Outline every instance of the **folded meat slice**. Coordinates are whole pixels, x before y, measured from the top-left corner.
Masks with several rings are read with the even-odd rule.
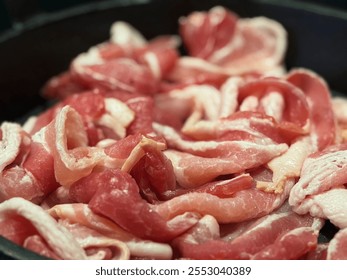
[[[17,161],[22,161],[27,155],[30,149],[31,140],[29,136],[22,128],[19,124],[8,122],[2,122],[0,129],[0,151],[1,155],[0,160],[0,173],[9,165],[13,163],[17,159]],[[19,155],[20,157],[18,160],[17,158]]]
[[[80,245],[86,252],[88,259],[101,259],[124,260],[128,260],[130,257],[130,252],[128,246],[122,241],[105,236],[96,231],[78,223],[72,223],[68,220],[60,219],[58,223],[69,231]]]
[[[299,205],[293,208],[296,212],[302,214],[309,213],[314,217],[318,217],[326,219],[329,219],[331,223],[340,228],[347,228],[347,212],[345,204],[347,197],[347,189],[341,188],[336,188],[317,194],[311,196],[307,198]]]
[[[185,17],[180,18],[179,25],[180,23],[180,34],[182,37],[190,55],[208,60],[208,58],[221,49],[232,48],[235,31],[238,18],[236,15],[222,7],[214,7],[208,12],[194,12]]]
[[[266,77],[251,81],[240,86],[239,90],[238,101],[240,105],[246,98],[253,96],[259,99],[263,99],[276,92],[276,94],[282,96],[284,104],[283,108],[283,112],[281,112],[281,120],[279,125],[284,135],[288,134],[288,136],[297,136],[307,134],[309,130],[310,121],[309,117],[310,112],[306,97],[301,89],[283,79],[271,77]],[[266,105],[264,109],[264,102],[259,102],[259,104],[254,110],[261,112],[266,112]]]
[[[72,224],[80,224],[102,235],[115,240],[119,240],[125,243],[129,249],[132,257],[155,259],[170,259],[173,253],[171,248],[168,244],[153,242],[155,241],[141,239],[127,231],[126,231],[109,219],[103,216],[98,215],[89,208],[87,204],[77,203],[66,204],[56,205],[46,211],[56,219],[61,219],[67,221]]]
[[[197,215],[186,211],[181,215],[173,217],[172,219],[166,219],[157,213],[151,204],[147,203],[140,195],[138,186],[135,180],[129,174],[120,170],[112,169],[108,169],[99,173],[100,181],[107,176],[107,181],[103,181],[88,204],[91,209],[96,213],[107,217],[129,232],[141,238],[148,239],[161,242],[170,240],[188,229],[197,222]]]
[[[286,49],[286,32],[280,24],[272,20],[261,17],[249,19],[240,19],[230,11],[220,6],[211,9],[207,12],[195,12],[180,20],[180,33],[187,48],[190,55],[203,59],[219,66],[231,75],[237,75],[256,72],[263,73],[270,69],[274,68],[283,62],[284,53]]]
[[[309,252],[304,256],[303,255],[302,259],[313,260],[326,260],[327,258],[327,249],[329,245],[329,243],[319,243],[315,249]]]
[[[52,155],[45,149],[43,145],[35,140],[28,134],[17,124],[10,124],[4,123],[2,127],[3,135],[2,144],[5,148],[2,152],[2,164],[0,164],[0,169],[4,168],[0,174],[0,202],[13,197],[21,197],[38,204],[45,196],[55,190],[58,186],[54,176],[53,163]]]
[[[347,258],[346,245],[347,247],[347,230],[346,228],[337,232],[333,238],[329,243],[327,250],[327,259],[332,260],[346,260]]]
[[[275,240],[275,242],[264,249],[255,254],[251,259],[269,259],[276,260],[287,259],[291,260],[298,259],[303,256],[307,253],[310,252],[316,248],[318,240],[318,231],[317,231],[310,227],[299,227],[291,230]]]
[[[1,235],[7,237],[15,236],[17,233],[12,232],[13,228],[4,226],[10,221],[18,218],[26,220],[33,227],[35,232],[41,236],[49,246],[52,251],[62,259],[86,259],[86,256],[83,250],[70,233],[65,229],[59,225],[57,223],[47,212],[40,207],[22,198],[12,198],[0,204],[0,223],[2,226],[0,227]],[[28,223],[23,223],[20,225],[25,227]]]
[[[50,259],[61,259],[49,246],[41,236],[37,234],[34,234],[27,237],[22,244],[23,247],[29,250],[37,253]]]
[[[295,213],[290,210],[280,213],[271,214],[257,220],[243,232],[239,234],[233,239],[227,241],[220,238],[218,225],[212,221],[203,224],[200,222],[186,233],[174,241],[175,245],[181,253],[183,257],[195,259],[247,259],[258,258],[263,259],[269,257],[275,259],[291,259],[300,257],[309,251],[314,250],[316,245],[318,232],[323,224],[321,220],[315,219],[308,215],[302,216]],[[274,253],[268,256],[268,252]],[[300,240],[300,242],[295,241]]]
[[[347,158],[346,145],[344,144],[331,146],[324,150],[310,155],[304,162],[299,181],[295,185],[291,191],[289,199],[289,203],[293,206],[298,207],[306,198],[310,198],[314,195],[322,193],[334,188],[341,186],[347,182],[346,170],[347,166]]]
[[[288,180],[285,187],[285,191],[280,194],[267,193],[259,190],[254,187],[239,191],[236,193],[231,195],[231,197],[223,198],[207,193],[192,192],[175,197],[170,200],[154,206],[151,208],[165,219],[170,219],[187,212],[195,212],[201,215],[211,215],[220,223],[232,223],[240,222],[269,214],[270,213],[281,206],[287,198],[290,189],[293,185],[293,180]]]
[[[273,145],[259,145],[248,142],[207,142],[202,145],[193,144],[191,149],[186,152],[181,152],[171,149],[164,151],[164,153],[172,162],[177,182],[183,187],[188,188],[198,187],[222,175],[229,175],[244,172],[246,169],[258,167],[286,151],[287,144]],[[190,154],[191,150],[199,155]],[[233,148],[228,151],[227,148]],[[198,148],[202,149],[199,152]],[[222,154],[225,150],[225,155]],[[224,159],[220,157],[225,156]]]
[[[336,132],[336,123],[331,99],[331,95],[327,83],[320,76],[312,71],[305,69],[295,69],[288,73],[286,80],[303,91],[308,101],[310,111],[311,131],[311,136],[316,150],[322,150],[330,145],[335,144]]]
[[[68,186],[79,179],[91,173],[94,167],[99,164],[106,164],[107,161],[112,161],[112,159],[106,155],[102,148],[88,146],[88,139],[85,131],[83,127],[82,119],[75,109],[69,106],[65,106],[61,110],[50,124],[42,129],[37,136],[52,154],[54,159],[54,170],[56,179],[59,184],[66,186]],[[119,165],[119,162],[115,161],[110,164]]]

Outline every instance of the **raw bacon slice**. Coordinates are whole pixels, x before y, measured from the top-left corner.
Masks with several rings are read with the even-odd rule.
[[[100,60],[96,51],[91,50],[86,54],[81,54],[72,62],[71,71],[77,81],[88,88],[99,88],[109,90],[115,90],[117,89],[127,91],[132,93],[137,92],[150,95],[156,93],[158,87],[158,83],[149,68],[139,64],[134,60],[130,58],[121,58],[114,60],[106,61]]]
[[[310,70],[302,69],[294,69],[287,75],[286,79],[291,83],[302,90],[305,94],[310,108],[311,132],[314,144],[317,150],[322,150],[328,146],[335,144],[336,132],[336,126],[329,88],[325,81],[319,76]]]
[[[88,259],[101,259],[124,260],[128,260],[130,257],[130,253],[129,249],[125,243],[119,240],[111,238],[104,236],[96,231],[80,224],[73,224],[66,220],[59,220],[59,224],[63,226],[73,235],[76,240],[85,251],[88,256]]]
[[[330,242],[327,251],[327,259],[330,260],[346,260],[347,258],[346,245],[347,247],[347,229],[343,229],[336,233],[336,234]]]
[[[107,93],[98,89],[95,89],[90,91],[86,91],[76,94],[72,94],[53,106],[53,107],[39,115],[32,122],[32,124],[25,124],[30,134],[34,134],[51,123],[65,106],[69,106],[75,110],[80,114],[83,124],[84,129],[88,137],[88,146],[94,146],[104,138],[117,139],[123,138],[127,135],[127,130],[133,122],[135,118],[135,113],[126,103],[119,99],[120,96]],[[134,109],[141,110],[141,105],[146,103],[139,100],[139,106],[133,105]],[[135,125],[140,126],[137,121],[142,118],[138,115],[137,120]],[[143,124],[143,129],[146,125],[147,130],[148,124]]]
[[[53,159],[50,153],[44,148],[42,144],[33,139],[18,125],[13,127],[12,137],[4,128],[4,137],[3,141],[6,147],[3,152],[4,158],[3,166],[6,168],[0,173],[0,202],[13,197],[21,197],[38,204],[47,195],[53,191],[58,187],[54,174]],[[10,165],[5,167],[8,163],[12,163]],[[8,140],[12,140],[7,144]]]
[[[187,17],[182,17],[179,22],[180,24],[180,34],[184,41],[184,43],[187,48],[189,53],[193,56],[199,57],[207,60],[211,56],[217,51],[224,48],[232,42],[235,31],[238,18],[235,14],[221,7],[213,7],[208,13],[204,12],[193,12]]]
[[[48,213],[57,219],[67,220],[73,224],[80,224],[110,238],[120,240],[126,243],[133,257],[155,259],[171,259],[173,253],[171,247],[167,244],[154,242],[150,240],[143,240],[126,231],[110,220],[102,216],[96,214],[89,208],[87,204],[74,203],[72,204],[68,204],[56,205],[48,210]]]
[[[303,165],[300,178],[291,191],[289,202],[292,206],[298,207],[302,201],[314,195],[328,191],[329,189],[339,187],[347,182],[346,174],[345,170],[347,166],[346,155],[346,147],[345,143],[340,145],[332,146],[323,151],[312,154],[306,159]]]
[[[180,20],[180,31],[181,35],[190,55],[204,59],[214,64],[218,65],[231,75],[237,75],[256,72],[263,73],[270,69],[275,68],[282,63],[286,47],[286,31],[280,24],[276,22],[263,17],[248,19],[238,19],[236,15],[222,7],[215,7],[206,12],[194,12],[187,17]]]
[[[250,19],[238,19],[236,15],[222,7],[215,7],[206,12],[194,12],[187,17],[180,20],[180,32],[189,53],[193,56],[201,58],[223,67],[232,75],[236,75],[255,72],[263,72],[269,69],[274,68],[282,63],[286,47],[286,32],[282,26],[276,22],[262,17]]]
[[[107,160],[108,158],[102,149],[95,147],[88,147],[87,145],[88,141],[86,133],[83,127],[83,123],[81,117],[74,109],[69,106],[65,106],[58,114],[52,123],[51,123],[41,131],[45,142],[54,157],[54,170],[56,179],[59,184],[66,186],[68,186],[79,179],[89,174],[95,166]]]
[[[27,133],[23,130],[19,124],[7,122],[1,123],[0,132],[0,151],[1,155],[0,160],[0,173],[9,165],[16,161],[20,163],[20,162],[24,160],[30,150],[31,139]]]
[[[156,212],[153,207],[140,197],[139,190],[135,180],[128,174],[119,170],[105,170],[100,174],[109,174],[107,183],[98,189],[89,203],[89,207],[97,214],[101,214],[109,218],[128,231],[141,238],[150,239],[156,241],[168,241],[172,239],[188,229],[197,222],[197,218],[195,214],[187,213],[172,219],[165,219]],[[132,207],[127,206],[132,205]]]
[[[34,252],[51,259],[57,259],[55,260],[61,259],[48,245],[43,238],[39,235],[34,235],[27,237],[23,243],[23,247]]]
[[[264,17],[254,17],[256,18],[244,19],[239,19],[237,26],[235,39],[237,46],[233,49],[225,52],[223,56],[214,54],[214,57],[208,60],[217,64],[218,64],[225,69],[232,75],[251,73],[258,73],[261,75],[273,75],[274,72],[281,74],[282,70],[278,71],[278,67],[282,66],[285,52],[287,47],[286,32],[282,25],[277,22]]]
[[[22,198],[12,198],[0,204],[0,223],[6,223],[7,219],[20,216],[30,222],[35,229],[44,239],[55,254],[64,259],[86,259],[86,256],[83,250],[69,232],[62,227],[58,225],[54,219],[40,207]],[[0,227],[2,236],[12,236],[11,228]],[[26,226],[24,222],[22,226]]]
[[[283,133],[293,134],[297,136],[301,134],[307,134],[309,131],[309,107],[305,96],[301,89],[282,79],[270,77],[268,77],[246,83],[239,88],[238,100],[240,105],[244,99],[250,96],[254,96],[259,99],[265,97],[273,92],[280,93],[284,99],[285,107],[282,113],[282,120],[279,124],[283,131]],[[261,112],[265,109],[260,106],[256,109]]]
[[[169,219],[181,214],[188,212],[196,212],[202,215],[211,215],[220,223],[232,223],[240,222],[269,214],[270,213],[281,206],[287,198],[289,191],[293,185],[293,181],[288,179],[285,191],[281,194],[266,193],[255,188],[246,189],[238,192],[227,198],[220,198],[214,195],[207,193],[197,193],[193,192],[175,197],[168,201],[153,206],[153,210],[166,219]]]
[[[186,152],[181,152],[171,149],[164,151],[164,154],[172,161],[177,182],[183,187],[190,188],[200,186],[212,180],[221,175],[229,175],[242,172],[247,169],[257,167],[267,162],[271,159],[281,154],[286,151],[288,145],[266,145],[262,146],[247,142],[234,142],[227,143],[219,142],[210,143],[207,145],[200,145],[200,148],[204,150],[198,151],[199,145],[195,145]],[[249,158],[249,154],[245,151],[250,151],[253,156]],[[227,153],[224,158],[222,158],[224,150]],[[234,148],[228,152],[227,148]],[[199,155],[194,155],[189,152],[192,152]],[[241,157],[243,161],[239,161]]]
[[[73,94],[79,93],[84,91],[88,89],[84,86],[74,81],[73,77],[70,71],[66,71],[52,78],[46,83],[42,89],[42,94],[44,98],[53,99],[63,99]]]
[[[314,217],[318,217],[330,220],[332,224],[333,224],[340,228],[347,228],[347,211],[345,206],[345,202],[347,198],[347,189],[336,188],[338,189],[332,189],[328,191],[319,194],[313,195],[305,199],[300,205],[293,208],[297,213],[309,213]]]
[[[291,260],[298,259],[307,253],[315,249],[317,245],[318,232],[310,227],[300,227],[290,231],[279,238],[275,240],[275,242],[269,246],[254,255],[251,259],[266,259],[279,260],[284,259]]]
[[[322,227],[323,223],[307,215],[303,216],[298,215],[291,211],[273,214],[259,219],[256,223],[239,236],[228,242],[219,238],[219,232],[210,225],[208,230],[204,229],[200,239],[194,238],[194,235],[198,233],[199,227],[192,228],[178,243],[178,247],[184,257],[195,259],[248,259],[256,257],[258,253],[260,258],[263,250],[265,258],[265,250],[275,250],[284,258],[289,259],[293,257],[291,254],[295,252],[295,257],[303,255],[308,251],[316,248],[314,243],[311,247],[311,242],[315,243],[312,237],[312,230],[315,231],[315,236],[317,236],[317,231]],[[291,241],[292,234],[306,235],[307,231],[309,234],[304,243],[309,245],[303,247],[299,245],[293,252],[282,250],[280,248],[286,248]]]

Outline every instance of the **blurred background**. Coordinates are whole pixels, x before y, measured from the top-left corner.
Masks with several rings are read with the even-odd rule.
[[[0,0],[0,32],[6,31],[6,30],[16,26],[39,14],[47,14],[75,7],[77,6],[94,2],[128,2],[124,0],[57,0]],[[297,2],[313,4],[335,9],[347,11],[347,0],[295,0]],[[293,2],[294,0],[278,0],[278,2]],[[144,0],[138,0],[138,2],[148,2]],[[167,1],[165,0],[153,0],[156,1]]]
[[[177,19],[194,8],[205,10],[217,4],[230,6],[240,16],[258,16],[263,15],[282,23],[288,32],[288,49],[285,59],[286,68],[302,67],[310,69],[325,78],[335,95],[347,93],[347,0],[172,0],[0,0],[0,119],[12,120],[27,114],[32,114],[31,110],[39,105],[47,105],[38,93],[48,79],[68,69],[72,58],[89,48],[109,38],[109,28],[116,19],[128,22],[139,30],[148,39],[161,34],[173,34],[178,32]]]

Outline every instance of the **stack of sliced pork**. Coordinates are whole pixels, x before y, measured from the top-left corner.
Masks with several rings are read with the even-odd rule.
[[[0,132],[0,235],[26,248],[49,258],[62,259],[347,259],[346,243],[347,237],[347,100],[331,97],[327,84],[317,73],[304,69],[296,69],[286,72],[283,63],[287,41],[285,29],[278,23],[263,17],[244,19],[221,7],[216,7],[207,12],[195,12],[179,20],[179,36],[162,36],[149,41],[127,23],[117,22],[112,26],[110,40],[93,47],[73,59],[68,70],[48,81],[43,90],[44,97],[58,100],[50,109],[28,119],[23,125],[10,122],[1,123]],[[335,225],[337,233],[328,243],[318,243],[319,234],[326,221]],[[187,56],[180,55],[177,50],[181,39],[187,51]]]

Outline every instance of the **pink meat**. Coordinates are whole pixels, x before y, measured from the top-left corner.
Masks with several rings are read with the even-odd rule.
[[[1,235],[9,236],[13,236],[17,235],[17,230],[23,233],[22,228],[26,226],[29,222],[32,226],[28,228],[34,227],[35,231],[43,238],[53,252],[63,259],[85,259],[86,257],[83,250],[72,236],[60,226],[57,223],[49,214],[40,207],[22,198],[12,198],[0,204],[0,223],[9,223],[6,221],[19,217],[28,221],[13,228],[8,228],[0,227],[6,231]],[[5,233],[8,229],[11,233]],[[10,231],[15,230],[15,233]]]
[[[96,214],[89,208],[87,204],[74,203],[70,204],[56,205],[47,211],[55,218],[63,220],[71,224],[80,224],[93,230],[104,236],[106,236],[112,239],[119,240],[125,242],[130,250],[131,256],[140,258],[159,259],[170,259],[172,256],[172,248],[167,244],[154,242],[150,240],[143,240],[124,230],[108,218]]]
[[[2,125],[3,136],[2,143],[4,143],[6,148],[2,152],[3,158],[2,156],[3,163],[0,167],[1,172],[0,177],[1,186],[0,189],[0,201],[3,201],[12,197],[22,197],[38,204],[44,196],[55,190],[58,186],[54,174],[53,159],[50,153],[44,148],[42,144],[33,139],[18,125],[14,126],[10,131],[6,131],[6,123]],[[6,167],[10,163],[12,164]]]
[[[139,92],[150,95],[156,92],[157,88],[157,81],[148,67],[139,64],[132,59],[126,58],[122,58],[115,60],[105,61],[100,64],[83,65],[78,61],[73,62],[72,67],[72,72],[74,75],[77,82],[89,88],[98,88],[110,90],[120,89],[130,92]]]
[[[129,107],[129,108],[135,112],[135,118],[127,128],[127,135],[135,134],[140,133],[145,135],[153,132],[152,123],[153,123],[154,115],[153,111],[154,109],[154,102],[152,98],[145,96],[143,97],[136,97],[128,100],[126,103]]]
[[[281,94],[284,100],[285,105],[284,110],[282,113],[282,120],[279,125],[280,125],[283,134],[293,135],[297,136],[308,132],[309,112],[308,104],[305,96],[301,89],[282,79],[274,78],[263,78],[247,83],[240,87],[238,98],[240,104],[247,96],[254,96],[258,98],[262,98],[271,92],[275,91]]]
[[[86,90],[87,88],[80,84],[75,81],[74,80],[71,73],[72,72],[66,71],[48,80],[44,86],[42,90],[42,94],[45,98],[54,99],[63,99],[70,95],[82,92]]]
[[[347,247],[347,229],[343,229],[339,231],[338,231],[331,241],[330,240],[329,245],[327,251],[327,259],[330,260],[346,260],[347,258],[346,245]]]
[[[80,224],[73,224],[68,221],[64,220],[60,220],[59,224],[63,226],[73,235],[76,240],[86,252],[88,259],[98,259],[121,260],[128,260],[130,257],[130,252],[128,246],[123,242],[119,240],[105,236],[96,231],[85,226]]]
[[[54,170],[56,179],[59,184],[66,186],[70,185],[79,179],[91,173],[93,168],[105,160],[106,156],[103,150],[99,148],[87,146],[88,140],[85,130],[83,128],[83,123],[79,114],[69,106],[65,106],[57,115],[53,121],[44,129],[44,140],[52,153],[54,160]]]
[[[313,260],[326,260],[327,258],[327,249],[329,245],[328,243],[320,243],[322,244],[317,244],[317,246],[315,250],[308,252],[304,257],[303,255],[302,259]]]
[[[173,168],[171,161],[167,158],[163,152],[152,146],[145,147],[146,154],[141,159],[133,168],[131,171],[132,176],[136,181],[140,189],[143,196],[147,198],[148,201],[153,202],[157,200],[157,198],[162,198],[164,193],[175,190],[176,186],[176,180]]]
[[[95,213],[104,215],[128,231],[137,236],[143,238],[147,238],[156,241],[168,241],[185,231],[197,222],[196,215],[188,213],[178,216],[173,219],[165,219],[155,211],[151,205],[141,198],[138,187],[135,180],[128,174],[119,170],[106,170],[100,173],[100,180],[107,174],[108,180],[106,185],[105,181],[100,182],[100,187],[90,201],[89,206]],[[127,206],[132,205],[132,207]]]
[[[336,126],[334,113],[331,100],[331,95],[327,84],[322,78],[310,70],[302,69],[292,70],[288,75],[286,79],[291,83],[302,90],[305,94],[310,108],[311,132],[313,138],[314,144],[318,150],[322,150],[330,145],[335,144],[336,130]]]
[[[329,189],[339,187],[347,182],[346,172],[345,171],[347,166],[346,147],[345,143],[340,145],[332,146],[323,151],[312,154],[305,160],[301,173],[299,181],[295,185],[292,190],[289,199],[290,204],[293,206],[299,206],[300,204],[305,198],[328,191]]]
[[[274,260],[287,259],[291,260],[298,259],[303,256],[307,253],[315,249],[317,245],[318,236],[318,232],[313,230],[311,227],[299,227],[288,232],[279,238],[276,239],[274,243],[268,246],[264,249],[254,255],[251,259],[270,259]]]
[[[328,191],[308,197],[299,205],[293,208],[296,212],[301,214],[308,213],[314,217],[318,217],[328,219],[335,225],[340,228],[347,228],[347,211],[345,206],[345,202],[347,198],[347,189],[338,189],[332,189]]]
[[[34,177],[36,181],[39,186],[41,191],[45,196],[51,193],[59,187],[59,185],[56,180],[55,176],[54,167],[54,160],[52,155],[46,150],[42,144],[34,141],[32,142],[30,153],[23,164],[23,168],[30,174]]]
[[[263,216],[268,214],[282,205],[287,197],[288,192],[292,185],[292,182],[288,181],[285,192],[279,195],[263,192],[255,188],[252,188],[240,191],[227,198],[220,198],[214,195],[207,193],[198,193],[192,192],[173,198],[170,200],[154,206],[153,209],[166,219],[170,219],[186,212],[195,212],[204,215],[212,215],[218,222],[223,223],[240,222],[254,218]]]
[[[1,126],[0,131],[0,151],[1,155],[0,162],[0,172],[2,172],[6,167],[14,162],[19,155],[22,148],[26,153],[21,156],[21,158],[25,157],[28,152],[27,146],[31,147],[30,146],[31,139],[26,134],[21,127],[21,126],[15,123],[4,122]]]
[[[123,171],[130,172],[138,183],[143,194],[155,197],[168,190],[175,188],[175,179],[171,163],[161,151],[165,147],[164,143],[145,137],[140,134],[128,136],[112,144],[105,148],[105,153],[113,159],[115,163],[113,167],[122,169]],[[99,177],[104,175],[97,172],[92,172],[91,174],[76,181],[69,188],[69,197],[74,201],[88,203],[103,182]],[[109,175],[105,174],[105,181]]]
[[[207,59],[215,52],[221,49],[232,42],[238,18],[235,14],[220,7],[217,7],[210,10],[208,13],[204,12],[193,12],[188,17],[180,19],[180,34],[182,37],[190,55],[202,58]]]
[[[201,58],[214,64],[218,65],[228,73],[232,75],[237,75],[249,73],[265,73],[269,70],[281,65],[286,47],[286,33],[283,27],[276,22],[264,18],[242,19],[238,19],[236,15],[222,7],[215,7],[206,12],[195,12],[180,20],[180,31],[181,35],[190,55]]]
[[[304,216],[300,216],[290,211],[285,213],[273,214],[263,218],[252,227],[234,239],[229,242],[220,239],[213,236],[208,240],[202,240],[202,242],[193,242],[189,239],[179,243],[179,249],[184,257],[196,259],[250,259],[258,255],[260,257],[262,253],[258,253],[262,251],[264,252],[263,258],[266,255],[264,250],[273,250],[277,252],[276,258],[287,258],[287,259],[305,254],[309,250],[316,245],[311,246],[311,242],[314,242],[312,236],[312,228],[318,231],[323,224],[316,221],[308,215]],[[303,242],[305,244],[304,248],[298,245],[297,250],[292,252],[280,249],[287,248],[292,241],[292,234],[298,234],[303,237],[306,236],[306,232],[310,232]],[[308,231],[307,227],[311,228]]]
[[[193,155],[188,152],[180,152],[173,150],[167,150],[163,153],[172,161],[177,182],[182,186],[187,188],[198,187],[222,175],[228,175],[242,172],[249,168],[254,168],[260,166],[275,157],[283,153],[287,147],[285,144],[281,145],[262,146],[246,142],[241,143],[236,143],[233,145],[228,145],[235,148],[231,151],[235,152],[224,158],[208,157],[205,156],[212,156],[212,153],[206,153],[200,156]],[[247,152],[246,154],[246,149],[252,153],[251,158]],[[224,146],[220,145],[225,149],[229,146]],[[218,152],[222,153],[222,148]]]
[[[27,249],[37,253],[38,254],[46,257],[52,259],[62,259],[51,249],[50,249],[48,245],[43,238],[39,235],[32,235],[28,237],[27,237],[23,243],[23,247]]]

